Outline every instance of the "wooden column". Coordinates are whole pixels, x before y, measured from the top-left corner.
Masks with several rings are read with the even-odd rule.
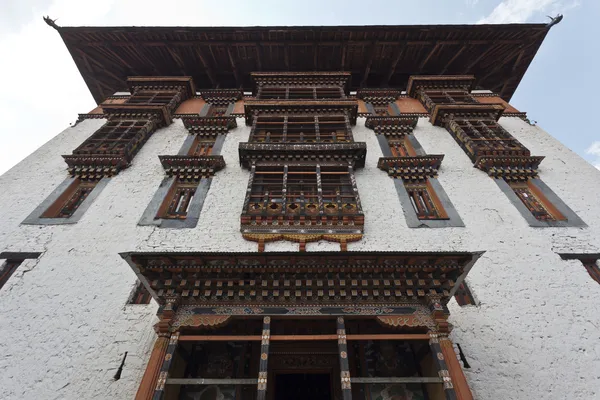
[[[440,346],[438,334],[432,333],[430,336],[430,346],[433,360],[436,364],[438,369],[438,373],[439,377],[443,379],[443,386],[446,397],[447,400],[458,400],[458,398],[454,388],[453,382],[450,375],[447,364],[446,364],[444,355]]]
[[[170,369],[175,351],[178,345],[179,336],[179,332],[177,332],[172,334],[169,340],[165,356],[162,364],[154,393],[152,400],[162,400],[164,397],[164,390],[169,370]]]
[[[260,358],[258,379],[257,396],[257,400],[265,400],[266,398],[268,367],[269,342],[270,340],[270,317],[266,316],[263,320],[263,326],[261,344],[261,353]]]
[[[340,361],[340,371],[342,394],[342,400],[351,400],[352,398],[349,366],[348,357],[348,353],[344,318],[340,316],[337,319],[337,324],[338,346]]]
[[[160,369],[163,363],[169,341],[169,335],[159,335],[155,342],[154,346],[139,388],[136,395],[135,400],[148,400],[152,399],[157,382]]]
[[[473,396],[471,392],[462,368],[458,360],[451,340],[446,336],[440,335],[439,339],[439,344],[447,366],[456,394],[458,400],[473,400]]]

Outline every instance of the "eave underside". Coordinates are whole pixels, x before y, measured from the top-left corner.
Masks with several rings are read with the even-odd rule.
[[[548,31],[546,24],[510,24],[506,25],[303,27],[234,27],[212,28],[180,27],[67,27],[58,29],[93,96],[98,103],[117,91],[127,90],[126,81],[127,76],[192,76],[197,88],[242,88],[247,91],[255,89],[250,73],[255,71],[272,72],[295,71],[346,71],[351,73],[351,90],[367,87],[390,87],[405,89],[409,75],[474,74],[477,79],[476,86],[498,92],[507,102],[512,96]]]

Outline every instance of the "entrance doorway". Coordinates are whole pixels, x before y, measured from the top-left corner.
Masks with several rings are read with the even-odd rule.
[[[331,377],[329,373],[282,373],[275,376],[275,400],[304,400],[308,399],[315,400],[332,400],[331,385]]]

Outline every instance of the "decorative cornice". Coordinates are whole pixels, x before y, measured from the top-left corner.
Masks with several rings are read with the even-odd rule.
[[[474,166],[487,173],[490,177],[501,178],[508,180],[525,180],[537,177],[539,165],[545,156],[530,156],[514,157],[510,156],[506,157],[500,156],[484,156],[476,159]]]
[[[470,103],[466,104],[437,104],[431,112],[430,121],[433,125],[443,126],[447,122],[452,119],[473,119],[492,120],[497,121],[502,115],[505,109],[504,105],[498,104],[475,104]]]
[[[414,75],[409,78],[406,91],[409,97],[416,97],[419,90],[424,89],[422,90],[434,89],[438,90],[451,89],[461,89],[470,92],[475,84],[475,77],[472,75],[432,75],[428,76],[422,75]]]
[[[378,160],[378,168],[387,172],[390,177],[411,181],[419,181],[436,176],[441,165],[444,155],[423,155],[425,156],[403,157],[383,157]]]
[[[401,91],[396,89],[387,89],[367,88],[358,90],[356,97],[366,102],[376,105],[383,105],[394,102],[401,94]]]
[[[132,94],[137,90],[178,90],[183,89],[182,94],[183,96],[181,101],[194,97],[196,94],[195,86],[192,77],[188,76],[152,76],[148,77],[137,76],[127,78],[127,84]]]
[[[351,73],[347,72],[255,72],[250,74],[257,86],[341,86],[348,95],[349,82],[351,78]]]
[[[387,136],[401,136],[412,133],[418,122],[418,118],[402,116],[367,116],[365,123],[366,127],[374,130],[376,134],[383,134]]]
[[[351,124],[356,124],[358,105],[357,100],[349,100],[321,101],[317,100],[295,101],[287,100],[281,101],[249,100],[244,102],[246,125],[252,125],[254,114],[308,114],[312,115],[327,114],[348,114]]]
[[[129,164],[128,160],[123,156],[110,156],[78,155],[63,155],[63,157],[68,166],[68,171],[71,176],[76,176],[82,179],[99,179],[105,177],[110,177],[116,175],[121,170],[127,167]]]
[[[155,119],[158,125],[157,127],[161,127],[169,125],[172,121],[171,113],[166,105],[161,105],[131,104],[123,103],[121,104],[106,104],[100,105],[103,111],[110,119]]]
[[[201,97],[208,103],[212,104],[221,105],[226,105],[237,101],[243,99],[243,91],[239,89],[211,89],[209,90],[200,90]]]
[[[182,120],[187,130],[192,134],[203,136],[212,136],[220,134],[225,134],[237,126],[236,118],[234,116],[214,117],[184,116]]]
[[[213,176],[217,172],[225,167],[225,162],[223,156],[219,155],[211,156],[201,156],[203,157],[177,155],[173,156],[161,155],[159,158],[164,169],[168,176],[177,176],[179,179],[191,181],[199,181],[200,179]]]
[[[249,168],[253,162],[262,161],[275,161],[279,162],[294,161],[292,162],[305,161],[313,162],[334,161],[336,162],[343,161],[350,163],[357,168],[361,168],[365,166],[366,150],[366,143],[362,142],[353,142],[349,143],[333,143],[311,144],[275,144],[253,143],[239,143],[239,154],[240,162],[245,168]]]

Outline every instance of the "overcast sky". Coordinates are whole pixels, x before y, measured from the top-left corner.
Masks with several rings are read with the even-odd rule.
[[[600,0],[416,0],[305,0],[301,2],[281,0],[223,1],[188,0],[106,0],[93,2],[86,0],[0,0],[0,74],[3,78],[0,88],[0,173],[4,172],[76,120],[77,114],[89,112],[96,105],[58,33],[44,23],[41,16],[48,15],[60,26],[199,26],[309,25],[448,24],[547,22],[546,15],[565,14],[565,19],[551,30],[511,102],[519,110],[528,112],[528,117],[600,169],[600,134],[594,118],[595,102],[600,86],[596,71],[600,58],[596,41],[600,36]]]

